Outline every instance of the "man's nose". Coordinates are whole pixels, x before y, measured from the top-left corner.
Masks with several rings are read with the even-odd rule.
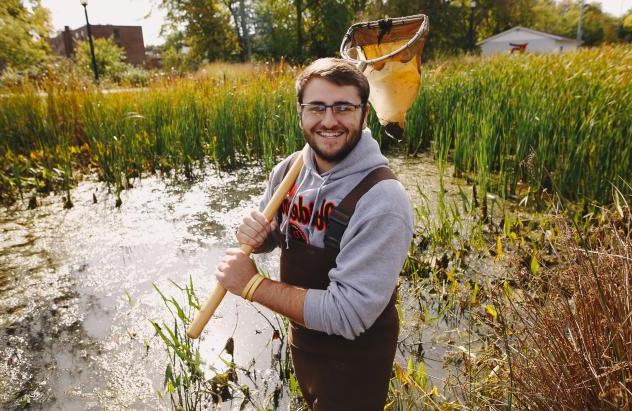
[[[321,121],[321,125],[325,127],[330,128],[336,125],[338,122],[333,112],[333,107],[327,107],[327,108]]]

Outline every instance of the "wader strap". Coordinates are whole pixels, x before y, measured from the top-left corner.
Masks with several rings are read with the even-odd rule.
[[[357,203],[363,195],[370,190],[373,186],[381,181],[391,179],[397,179],[388,167],[380,167],[369,173],[332,211],[329,215],[324,240],[325,247],[330,247],[339,251],[341,239],[355,210]]]

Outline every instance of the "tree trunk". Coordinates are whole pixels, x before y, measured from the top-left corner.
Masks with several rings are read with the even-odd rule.
[[[244,0],[239,0],[240,12],[241,27],[242,39],[242,48],[243,46],[242,54],[245,58],[243,59],[246,61],[251,61],[251,48],[250,35],[247,20],[245,2]]]
[[[296,9],[297,39],[297,51],[296,49],[297,56],[297,60],[302,63],[303,39],[303,5],[302,0],[294,0]]]

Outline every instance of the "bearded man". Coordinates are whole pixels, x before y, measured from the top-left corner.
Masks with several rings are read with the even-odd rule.
[[[396,306],[396,286],[413,234],[412,210],[407,195],[388,167],[388,163],[366,125],[368,110],[369,84],[365,76],[352,64],[340,59],[328,58],[315,61],[300,74],[296,82],[298,116],[306,144],[304,150],[285,159],[274,168],[260,206],[263,210],[283,178],[296,155],[303,155],[304,167],[274,220],[269,222],[259,210],[254,210],[244,219],[237,232],[237,240],[254,248],[256,252],[266,252],[281,246],[280,282],[259,276],[253,262],[239,249],[229,249],[215,272],[218,281],[229,291],[265,306],[289,319],[289,341],[295,373],[305,400],[313,410],[382,410],[386,399],[399,328]]]

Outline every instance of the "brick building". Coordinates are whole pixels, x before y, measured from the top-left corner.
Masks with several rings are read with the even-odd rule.
[[[125,61],[136,66],[142,66],[145,62],[145,50],[142,30],[142,26],[91,25],[92,35],[93,39],[102,38],[112,38],[115,43],[124,49],[125,53]],[[70,57],[74,56],[74,51],[75,41],[88,40],[87,25],[71,31],[67,25],[64,30],[56,36],[49,40],[53,53],[61,56]]]

